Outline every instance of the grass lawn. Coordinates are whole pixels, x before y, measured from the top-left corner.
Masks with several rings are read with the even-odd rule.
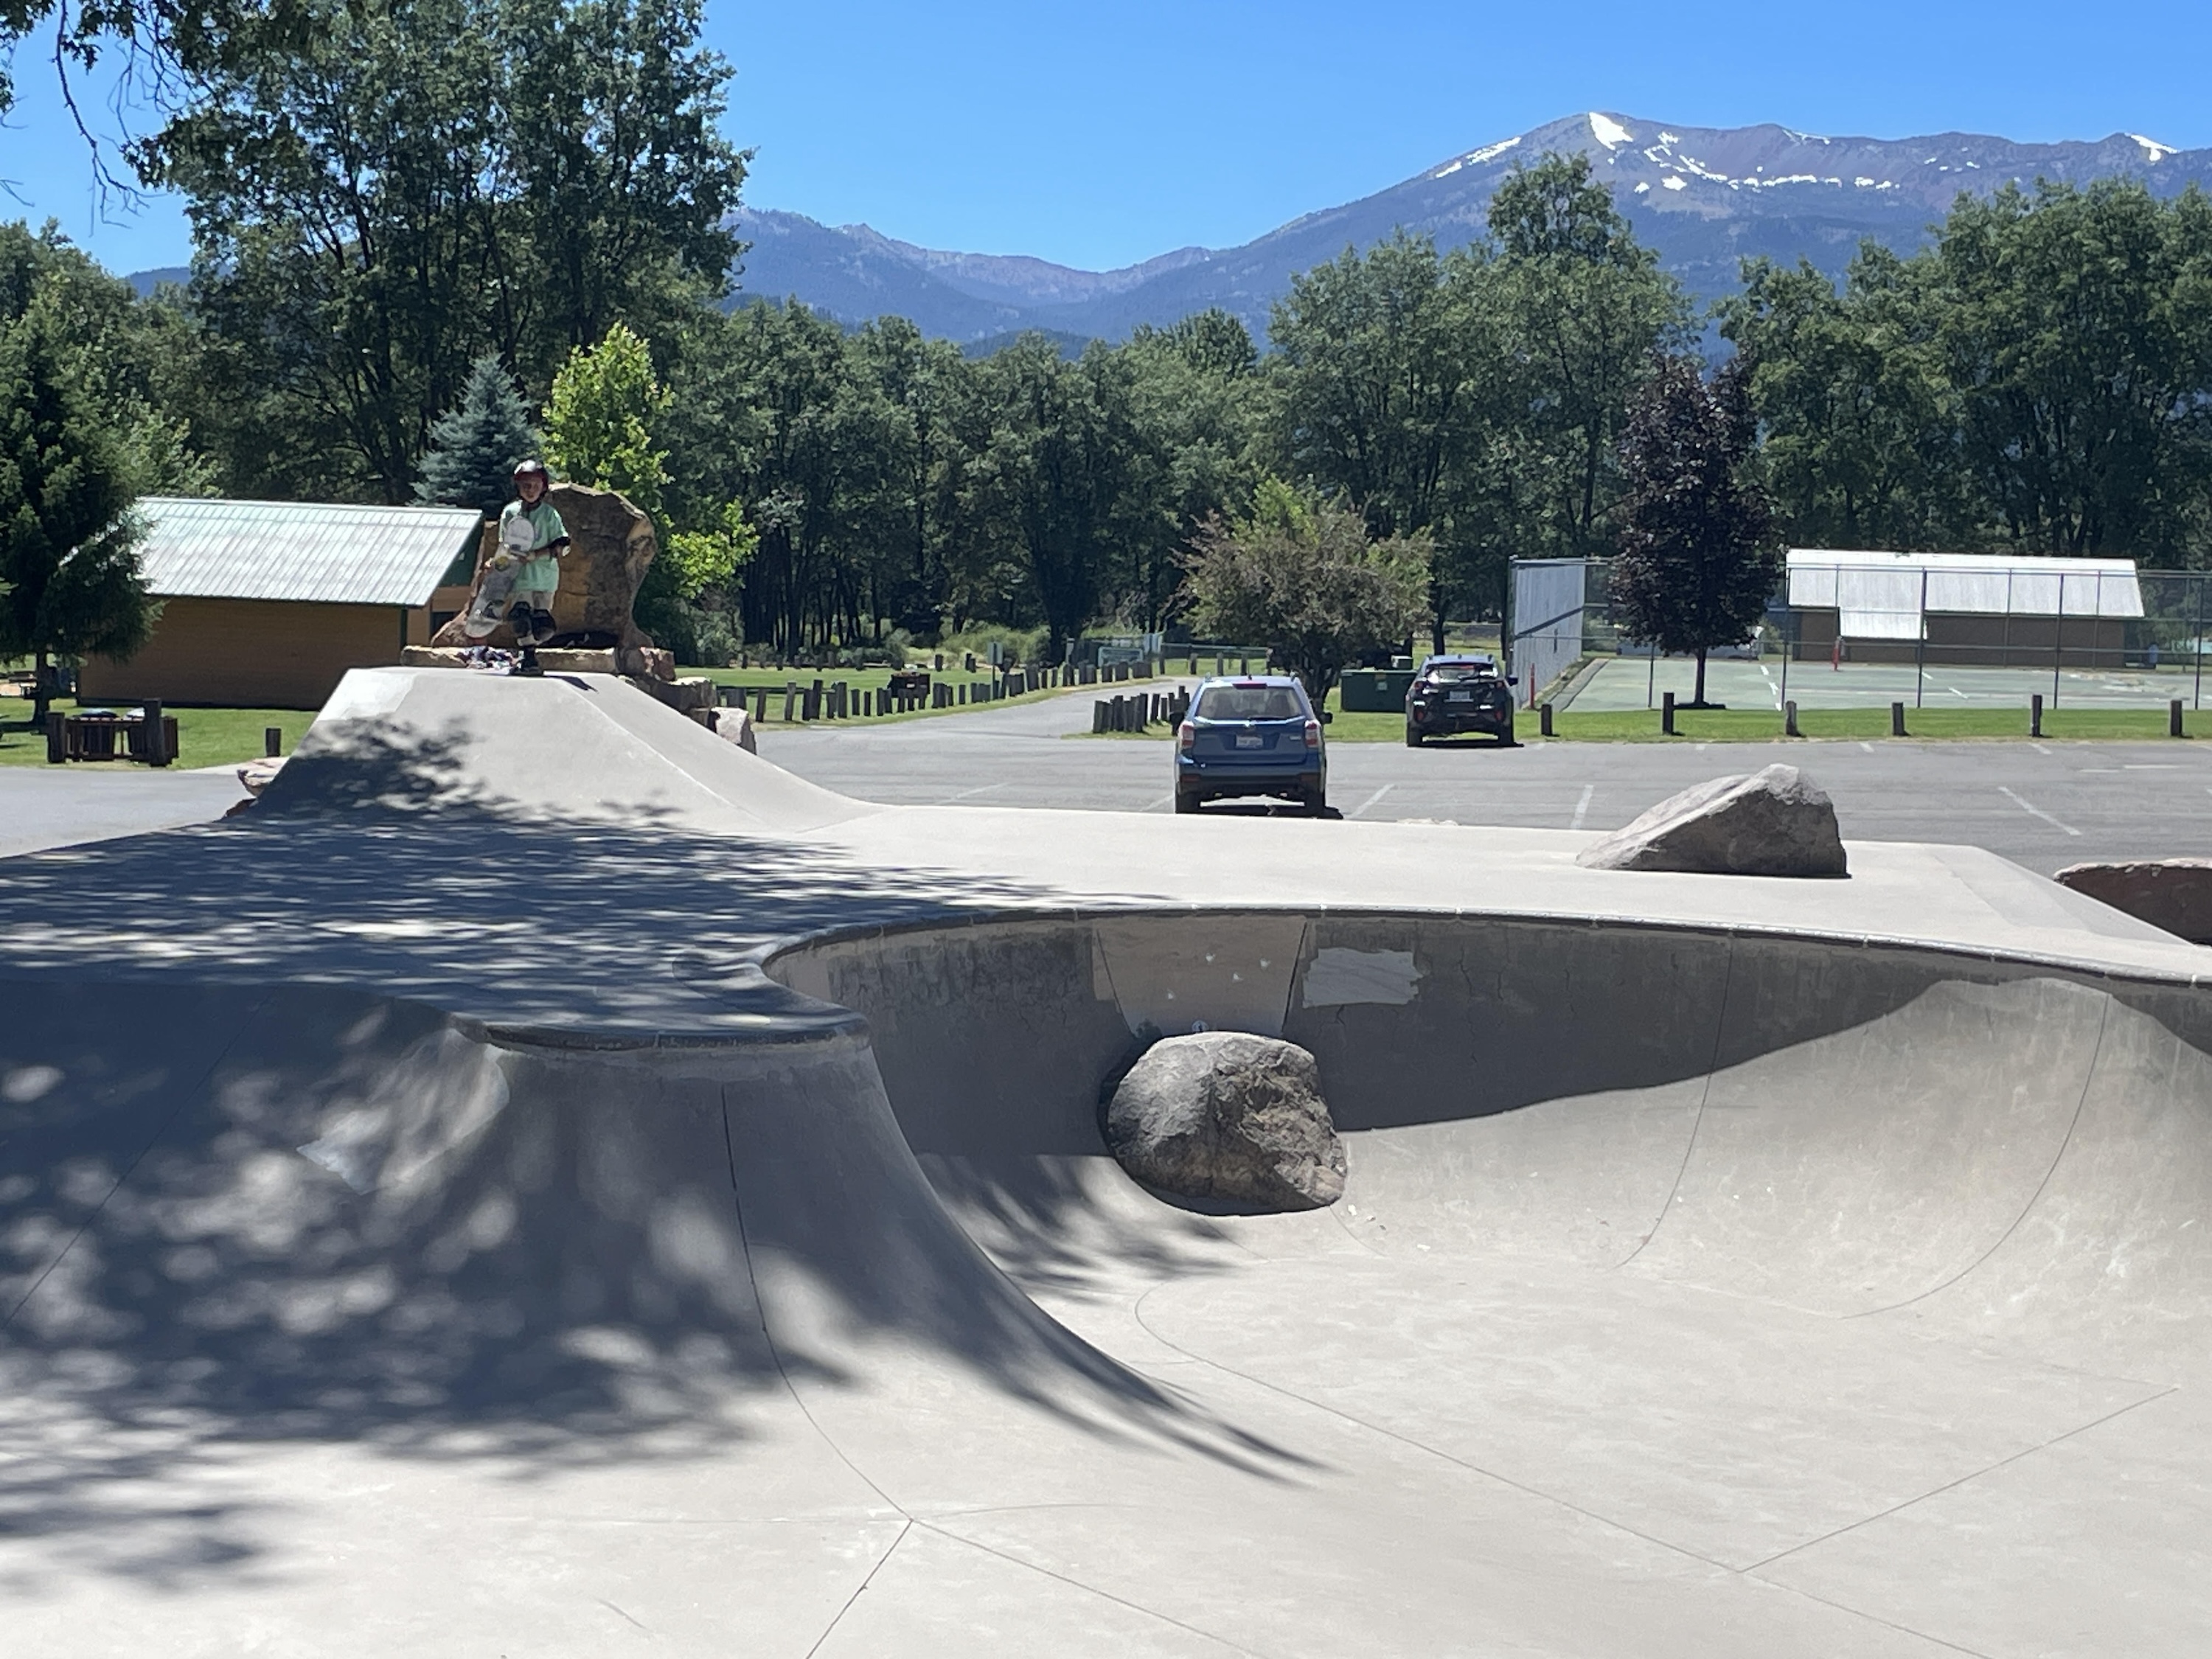
[[[179,720],[179,754],[173,765],[188,769],[241,763],[264,755],[264,728],[275,726],[283,732],[283,751],[288,754],[314,717],[309,710],[172,708],[167,710]],[[46,765],[46,735],[29,727],[31,704],[27,700],[0,699],[0,765]],[[128,762],[71,763],[81,769],[102,770],[148,769]],[[52,706],[64,712],[74,712],[79,706],[75,699],[59,699]]]

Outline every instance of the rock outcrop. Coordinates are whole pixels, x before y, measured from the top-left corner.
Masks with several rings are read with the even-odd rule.
[[[1691,787],[1658,804],[1624,828],[1587,848],[1577,855],[1577,863],[1591,868],[1794,877],[1839,877],[1847,874],[1847,863],[1832,800],[1796,767],[1776,763],[1754,775],[1717,778]]]
[[[553,607],[557,637],[564,646],[615,653],[616,672],[645,678],[654,672],[647,657],[653,641],[638,626],[632,613],[635,597],[658,550],[653,521],[619,493],[560,483],[549,494],[569,532],[573,548],[561,563],[559,584]],[[471,640],[458,616],[442,626],[432,642],[436,647],[463,647],[474,644],[514,649],[513,631],[503,623],[483,641]],[[476,580],[481,581],[484,562],[496,548],[496,524],[487,524],[480,545]]]
[[[2174,858],[2110,863],[2080,863],[2058,871],[2055,878],[2060,884],[2151,925],[2196,944],[2212,944],[2212,859]]]
[[[1268,1210],[1304,1210],[1328,1206],[1342,1195],[1346,1170],[1346,1157],[1320,1089],[1316,1064],[1309,1052],[1282,1040],[1233,1032],[1204,1032],[1163,1039],[1149,1048],[1116,1086],[1104,1117],[1107,1144],[1126,1170],[1148,1185],[1189,1198],[1223,1200]]]

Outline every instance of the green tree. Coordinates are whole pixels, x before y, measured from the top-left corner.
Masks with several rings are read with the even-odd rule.
[[[1498,332],[1501,371],[1516,410],[1511,461],[1516,475],[1504,492],[1522,515],[1513,532],[1523,556],[1582,556],[1601,553],[1610,541],[1607,521],[1619,483],[1613,468],[1628,410],[1655,352],[1687,344],[1689,309],[1677,283],[1658,268],[1656,252],[1639,245],[1585,155],[1548,155],[1510,175],[1492,198],[1487,222],[1498,254],[1485,283],[1486,307]]]
[[[546,458],[574,481],[620,492],[649,516],[659,514],[662,487],[669,482],[666,450],[655,447],[654,427],[668,409],[672,395],[657,380],[647,343],[618,322],[594,348],[576,347],[555,378],[544,412]]]
[[[66,337],[49,306],[34,302],[21,316],[0,326],[0,655],[32,655],[36,665],[35,718],[43,723],[52,693],[52,663],[55,654],[129,655],[148,638],[158,610],[144,584],[137,550],[142,528],[131,507],[137,493],[124,448],[76,391]]]
[[[194,311],[209,341],[199,415],[219,438],[234,489],[409,499],[434,417],[455,404],[473,359],[495,350],[535,392],[575,347],[593,343],[618,319],[650,330],[695,313],[724,290],[737,246],[728,229],[745,162],[714,131],[728,66],[699,46],[696,0],[289,0],[297,27],[253,32],[240,43],[189,53],[179,72],[175,112],[132,156],[148,181],[181,191],[195,227]]]
[[[1214,518],[1194,538],[1187,557],[1187,596],[1196,627],[1215,637],[1267,641],[1273,656],[1297,675],[1317,707],[1326,698],[1346,665],[1368,653],[1404,640],[1419,626],[1426,610],[1431,544],[1425,534],[1371,537],[1363,515],[1317,493],[1268,477],[1255,489],[1249,511],[1233,519]]]
[[[1756,432],[1741,371],[1734,362],[1708,385],[1695,358],[1674,355],[1656,363],[1638,398],[1621,446],[1625,489],[1610,590],[1614,619],[1627,636],[1668,652],[1693,652],[1698,664],[1692,707],[1705,707],[1707,653],[1715,646],[1740,643],[1755,629],[1779,574],[1771,509],[1761,488],[1747,474]]]
[[[2056,554],[2131,553],[2153,562],[2177,562],[2202,544],[2212,471],[2212,202],[2194,189],[2163,203],[2137,182],[2104,181],[2082,188],[2042,184],[2031,193],[2012,185],[1984,201],[1961,196],[1919,270],[1921,307],[1957,409],[1960,462],[1993,543]]]
[[[1940,547],[1962,535],[1962,523],[1972,519],[1959,456],[1954,401],[1908,263],[1869,244],[1851,264],[1843,291],[1805,262],[1787,270],[1762,260],[1746,263],[1744,290],[1723,305],[1721,331],[1748,368],[1748,390],[1763,427],[1762,471],[1785,533],[1793,544],[1828,548],[1909,550]]]
[[[497,513],[512,495],[514,467],[538,453],[539,441],[531,427],[528,408],[497,356],[487,352],[475,361],[459,403],[431,428],[429,447],[422,459],[415,497],[422,502],[474,507],[489,516]]]

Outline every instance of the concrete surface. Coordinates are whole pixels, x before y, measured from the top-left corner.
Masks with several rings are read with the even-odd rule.
[[[0,863],[0,1569],[10,1642],[38,1654],[892,1654],[2195,1655],[2211,1627],[2212,1462],[2202,1381],[2212,1345],[2210,957],[1977,849],[1853,842],[1851,878],[1821,883],[1580,871],[1583,833],[865,805],[789,777],[615,684],[358,673],[260,805],[234,821]],[[1345,1201],[1317,1214],[1258,1217],[1168,1205],[1122,1176],[1098,1142],[1099,1085],[1153,1033],[1199,1024],[1282,1035],[1314,1052],[1350,1156]]]
[[[1662,798],[1710,777],[1782,763],[1802,767],[1830,793],[1856,840],[1933,841],[1984,847],[2046,876],[2072,861],[2212,854],[2212,757],[2199,743],[1931,743],[1887,741],[1758,744],[1534,743],[1504,750],[1484,742],[1412,750],[1395,744],[1334,743],[1329,753],[1331,802],[1350,819],[1448,820],[1462,824],[1607,830],[1619,828]],[[1060,732],[1088,729],[1090,698],[1076,695],[1036,705],[889,726],[762,731],[763,757],[826,787],[877,802],[1169,812],[1172,803],[1167,744],[1129,740],[1060,741]]]
[[[247,794],[233,769],[94,774],[63,768],[44,770],[22,767],[0,768],[0,858],[56,847],[125,836],[216,819]]]

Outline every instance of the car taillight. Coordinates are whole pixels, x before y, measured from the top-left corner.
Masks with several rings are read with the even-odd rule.
[[[1194,725],[1187,721],[1180,725],[1177,734],[1180,750],[1185,752],[1190,752],[1194,747],[1195,729]]]
[[[1304,724],[1305,746],[1310,750],[1319,749],[1322,740],[1322,728],[1319,721],[1310,717]]]

